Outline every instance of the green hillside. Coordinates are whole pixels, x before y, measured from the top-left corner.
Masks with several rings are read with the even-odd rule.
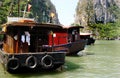
[[[0,7],[0,24],[2,24],[6,22],[7,15],[8,16],[23,16],[23,12],[26,8],[26,11],[28,11],[28,5],[31,5],[30,12],[27,12],[25,16],[26,17],[35,18],[36,21],[40,23],[43,23],[50,22],[50,14],[53,13],[54,13],[56,18],[54,19],[56,19],[55,23],[59,23],[59,22],[56,11],[54,6],[51,2],[50,0],[28,0],[30,1],[24,0],[2,0],[2,5]],[[20,5],[17,4],[20,2]],[[18,5],[20,7],[18,8]],[[19,9],[20,9],[21,10],[17,10]]]

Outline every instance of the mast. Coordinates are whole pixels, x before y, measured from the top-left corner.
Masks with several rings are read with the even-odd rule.
[[[28,3],[29,5],[29,0],[27,0],[27,3],[24,10],[23,14],[23,18],[25,18],[27,11],[26,13],[28,6],[29,8]]]
[[[12,0],[10,7],[10,9],[8,15],[9,16],[11,16],[13,11],[14,1],[15,0]]]
[[[18,17],[20,17],[20,0],[18,0]]]

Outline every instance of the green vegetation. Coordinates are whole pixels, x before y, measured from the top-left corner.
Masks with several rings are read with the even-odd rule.
[[[91,30],[93,31],[93,35],[94,33],[98,39],[105,39],[109,40],[117,38],[118,35],[119,37],[119,32],[118,31],[119,27],[117,23],[108,23],[104,24],[100,23],[98,24],[93,24],[89,25]]]
[[[104,22],[106,23],[96,23],[92,25],[94,26],[89,25],[90,29],[91,27],[94,33],[96,30],[99,34],[98,38],[103,39],[111,40],[112,39],[116,39],[119,35],[120,37],[120,8],[118,6],[114,5],[112,5],[112,6],[108,8],[109,12],[115,16],[116,17],[115,21],[109,21],[108,23]]]
[[[111,3],[110,2],[110,6],[106,8],[106,13],[107,11],[110,15],[115,17],[114,19],[113,17],[114,21],[113,20],[109,20],[107,16],[107,20],[98,21],[94,20],[96,19],[95,14],[95,10],[93,0],[86,0],[82,2],[81,0],[81,3],[78,3],[76,11],[77,16],[78,16],[80,24],[83,24],[85,27],[86,28],[94,34],[95,34],[95,37],[99,39],[105,39],[109,40],[110,39],[114,39],[118,37],[120,33],[120,9],[116,4],[115,2]],[[98,7],[102,9],[100,6]],[[83,16],[84,18],[84,19],[82,18]],[[86,30],[82,29],[85,31],[86,31]],[[108,17],[111,18],[110,16]],[[105,18],[106,20],[106,17]]]
[[[25,10],[25,6],[27,11],[27,6],[26,8],[27,3],[31,5],[31,6],[30,13],[29,11],[26,15],[26,17],[35,18],[37,22],[44,23],[48,22],[50,19],[50,13],[55,10],[55,9],[54,5],[49,1],[51,0],[29,0],[29,2],[27,2],[27,0],[3,0],[2,6],[0,6],[0,24],[2,24],[6,22],[7,15],[8,16],[23,16],[23,11]],[[18,2],[20,1],[20,6],[19,4],[20,8],[18,8]],[[21,10],[18,10],[19,9]]]

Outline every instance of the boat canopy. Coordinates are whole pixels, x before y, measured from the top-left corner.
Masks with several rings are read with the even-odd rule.
[[[34,18],[30,18],[18,17],[7,17],[7,21],[8,23],[13,22],[35,22]]]
[[[87,36],[88,35],[92,35],[92,33],[84,33],[80,32],[80,35]]]
[[[64,29],[69,29],[80,28],[85,28],[82,26],[63,26]]]
[[[32,27],[36,26],[37,27],[41,27],[54,28],[62,28],[62,26],[53,24],[44,24],[31,22],[30,23],[28,22],[10,22],[12,23],[7,23],[2,25],[2,27],[6,27],[10,26],[8,27],[13,26],[18,26],[22,27],[27,26]]]

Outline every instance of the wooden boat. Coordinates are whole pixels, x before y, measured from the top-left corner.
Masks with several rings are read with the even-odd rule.
[[[54,25],[56,26],[63,27],[60,29],[56,29],[56,31],[52,32],[54,31],[50,32],[52,34],[50,35],[49,36],[49,42],[50,40],[49,45],[52,45],[53,50],[57,52],[60,51],[66,52],[66,55],[77,55],[78,52],[84,50],[87,40],[81,39],[80,40],[80,35],[79,34],[80,28],[84,28],[81,26],[71,26],[67,27],[60,25]],[[45,44],[44,48],[48,48],[50,46],[46,45]]]
[[[62,26],[63,28],[59,31],[57,33],[53,33],[53,41],[51,38],[51,42],[52,40],[54,45],[53,46],[55,51],[60,50],[67,52],[66,55],[77,55],[77,53],[83,50],[84,50],[85,46],[87,42],[88,41],[84,39],[80,39],[80,35],[79,34],[80,28],[84,28],[81,26],[70,26],[68,27]]]
[[[81,39],[79,33],[80,35],[80,28],[84,28],[81,26],[67,26],[69,27],[64,27],[62,28],[66,29],[68,37],[67,36],[68,42],[66,43],[67,47],[67,55],[77,55],[77,53],[83,50],[84,50],[85,46],[87,41],[83,39]]]
[[[82,39],[88,40],[87,41],[87,45],[90,45],[95,43],[95,40],[92,36],[91,38],[92,34],[93,33],[80,33],[81,40]]]
[[[22,18],[22,21],[7,22],[7,23],[2,25],[2,28],[1,35],[3,35],[3,38],[0,51],[0,56],[1,62],[6,70],[9,72],[24,71],[24,69],[33,70],[54,70],[62,66],[65,62],[65,53],[66,55],[64,48],[65,50],[64,46],[61,50],[61,47],[58,46],[56,47],[60,49],[55,50],[54,43],[54,34],[52,33],[58,33],[63,29],[62,27],[58,25],[48,24],[43,24],[37,23],[33,21],[27,19],[23,20]],[[64,37],[64,35],[59,35],[62,37]],[[61,40],[60,38],[59,40]]]
[[[68,27],[68,28],[60,26],[61,25],[48,24],[44,24],[36,23],[33,19],[17,17],[8,17],[8,21],[7,23],[2,25],[2,28],[1,35],[3,35],[3,38],[2,43],[0,46],[0,58],[1,62],[6,70],[9,72],[23,71],[27,69],[30,70],[50,70],[54,70],[62,66],[65,62],[65,56],[67,51],[67,55],[76,54],[80,51],[84,49],[86,41],[87,40],[81,40],[79,34],[78,36],[79,30],[79,28],[82,28],[77,26],[75,27]],[[19,16],[19,11],[18,14]]]

